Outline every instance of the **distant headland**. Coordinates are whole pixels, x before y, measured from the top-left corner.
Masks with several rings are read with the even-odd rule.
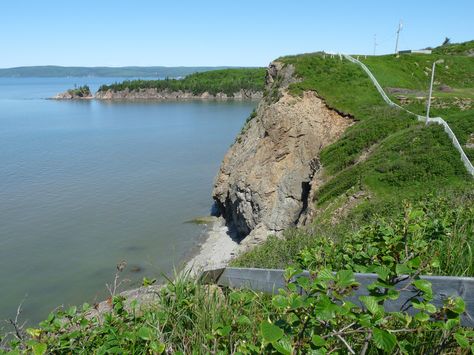
[[[92,94],[88,86],[82,86],[78,88],[70,89],[53,97],[53,99],[66,100],[96,99],[101,100],[170,100],[211,99],[225,100],[229,99],[238,100],[257,100],[263,97],[265,78],[265,68],[240,68],[238,69],[223,69],[191,74],[181,79],[147,80],[129,80],[109,85],[102,85],[96,93]]]
[[[194,67],[173,67],[157,66],[143,67],[137,66],[115,67],[72,67],[48,65],[49,66],[28,66],[9,68],[0,68],[0,77],[123,77],[129,78],[138,77],[142,78],[146,77],[163,78],[169,77],[178,78],[194,73],[221,69],[232,68],[227,66],[220,66],[214,67],[210,66]]]

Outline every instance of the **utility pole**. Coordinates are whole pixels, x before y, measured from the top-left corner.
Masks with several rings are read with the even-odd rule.
[[[428,124],[430,110],[432,95],[433,84],[434,80],[435,70],[436,64],[442,63],[445,61],[441,60],[436,60],[438,61],[433,62],[432,69],[430,86],[429,90],[429,94],[428,98],[426,114],[426,119],[425,124]]]
[[[375,57],[376,53],[376,48],[378,45],[376,37],[376,34],[374,34],[374,47],[373,54]]]
[[[399,37],[400,32],[402,29],[402,21],[400,20],[397,32],[396,42],[395,51],[395,55],[398,55],[398,51]]]

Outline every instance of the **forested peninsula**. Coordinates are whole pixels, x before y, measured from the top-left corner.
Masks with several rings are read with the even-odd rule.
[[[127,80],[122,82],[109,85],[102,85],[96,93],[92,96],[84,96],[79,92],[74,96],[74,90],[69,90],[54,97],[56,99],[76,99],[93,98],[101,100],[169,100],[192,99],[234,99],[238,100],[255,99],[259,99],[263,96],[263,92],[265,79],[265,68],[240,68],[238,69],[226,69],[195,73],[189,75],[181,79],[147,80]]]

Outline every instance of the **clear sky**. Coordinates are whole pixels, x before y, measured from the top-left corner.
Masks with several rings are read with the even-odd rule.
[[[396,29],[400,19],[404,22],[400,38],[400,49],[427,47],[439,45],[446,36],[457,42],[474,39],[474,0],[399,0],[395,1],[379,0],[324,0],[250,0],[190,1],[130,0],[80,0],[76,1],[52,0],[0,0],[0,68],[30,65],[120,66],[133,65],[195,66],[206,65],[265,66],[272,60],[282,55],[322,50],[349,53],[372,54],[375,33],[378,41],[377,54],[394,51]]]

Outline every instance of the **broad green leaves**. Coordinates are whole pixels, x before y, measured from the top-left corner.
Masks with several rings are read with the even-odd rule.
[[[282,329],[281,329],[277,326],[267,321],[263,321],[260,325],[260,327],[261,333],[265,342],[272,343],[277,341],[281,339],[282,338],[284,333]]]
[[[372,332],[373,336],[373,340],[376,346],[380,349],[388,353],[391,353],[394,348],[395,347],[397,342],[397,338],[392,334],[384,330],[376,328],[373,328]]]

